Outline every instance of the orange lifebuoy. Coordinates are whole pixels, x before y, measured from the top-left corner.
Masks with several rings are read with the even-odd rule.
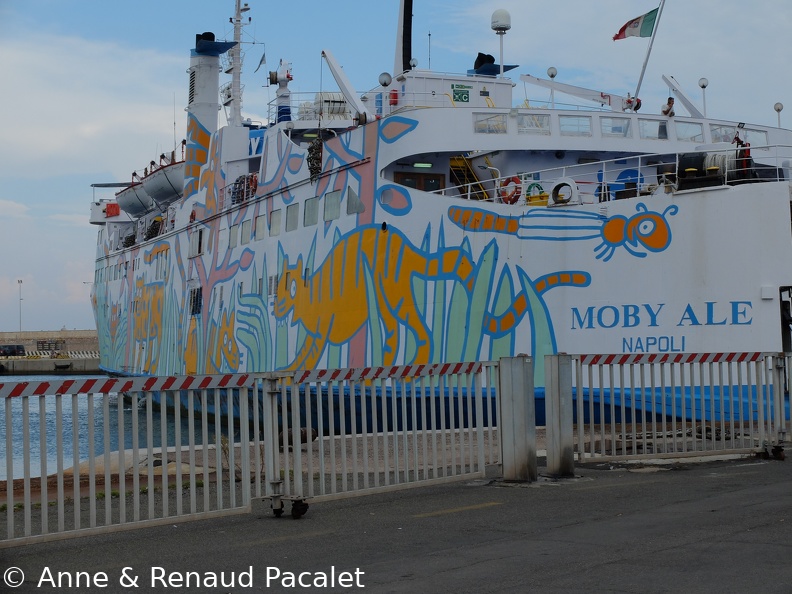
[[[499,192],[502,202],[509,204],[515,204],[521,195],[521,179],[517,176],[513,176],[503,180]],[[510,191],[508,186],[512,186]]]

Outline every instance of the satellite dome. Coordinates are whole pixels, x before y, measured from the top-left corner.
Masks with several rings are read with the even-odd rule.
[[[511,28],[511,21],[509,12],[504,9],[498,9],[493,12],[491,20],[491,27],[494,31],[505,32]]]

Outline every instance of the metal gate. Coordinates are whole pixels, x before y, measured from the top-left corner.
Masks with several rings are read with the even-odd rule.
[[[670,353],[665,354],[561,355],[546,357],[548,437],[553,436],[554,448],[548,447],[548,469],[555,474],[571,474],[574,461],[621,459],[678,458],[719,454],[759,453],[781,458],[789,420],[789,360],[781,353],[714,353],[704,354]]]
[[[293,374],[269,373],[260,376],[264,410],[253,412],[254,425],[261,416],[262,425],[254,427],[254,436],[262,442],[253,449],[262,453],[262,472],[255,477],[255,495],[271,499],[275,515],[283,513],[283,500],[292,500],[291,513],[296,519],[306,512],[308,501],[318,501],[484,476],[487,465],[500,463],[500,451],[497,425],[498,391],[497,364],[491,362],[312,371]]]

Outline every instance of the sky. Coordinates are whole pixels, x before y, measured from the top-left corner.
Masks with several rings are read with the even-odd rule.
[[[219,39],[230,38],[234,0],[136,0],[130,3],[93,0],[0,0],[0,71],[3,77],[0,113],[0,332],[96,328],[89,300],[93,272],[97,229],[88,223],[91,200],[112,197],[112,191],[91,189],[93,183],[128,181],[133,170],[138,170],[185,137],[189,53],[198,32],[213,31]],[[419,68],[459,74],[471,68],[478,52],[499,56],[499,39],[489,27],[493,10],[507,9],[513,26],[504,39],[504,63],[520,65],[512,73],[516,105],[528,97],[534,104],[549,101],[549,90],[522,84],[519,73],[546,78],[547,67],[556,67],[558,82],[619,94],[634,94],[649,45],[649,38],[612,39],[623,24],[659,6],[657,0],[414,0],[413,53]],[[658,112],[669,92],[660,75],[671,74],[700,109],[705,101],[698,80],[707,77],[706,108],[710,117],[777,126],[776,102],[788,106],[780,113],[782,127],[792,128],[792,82],[787,61],[792,53],[792,4],[787,0],[666,0],[640,92],[644,111]],[[243,116],[266,122],[267,103],[274,98],[274,88],[267,86],[267,75],[283,59],[293,63],[292,94],[336,89],[320,52],[330,50],[360,93],[376,86],[380,72],[393,72],[398,0],[301,1],[297,4],[249,0],[251,22],[243,32],[245,58]],[[253,73],[264,55],[267,63]],[[677,115],[687,115],[678,102]]]

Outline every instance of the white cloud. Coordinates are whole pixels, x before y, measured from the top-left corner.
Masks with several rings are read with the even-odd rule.
[[[186,86],[185,61],[183,56],[170,56],[148,50],[131,49],[83,39],[34,34],[12,40],[0,41],[0,52],[5,54],[5,76],[11,89],[24,89],[24,117],[19,117],[19,110],[3,110],[0,114],[0,125],[8,138],[15,138],[14,142],[0,144],[0,159],[18,176],[57,175],[105,171],[126,179],[134,168],[143,168],[151,157],[173,146],[174,91],[183,95]],[[176,116],[185,119],[181,109]]]
[[[27,206],[18,202],[10,200],[0,199],[0,210],[4,219],[30,218],[30,208]]]

